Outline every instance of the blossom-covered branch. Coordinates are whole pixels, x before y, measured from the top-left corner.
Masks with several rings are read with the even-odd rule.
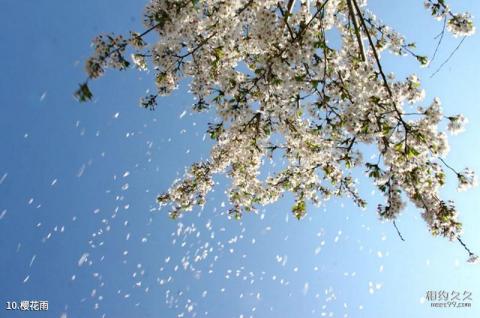
[[[278,200],[287,191],[296,196],[292,211],[299,220],[305,215],[308,202],[319,204],[332,197],[348,196],[362,208],[368,203],[358,194],[352,172],[357,167],[362,167],[385,197],[385,203],[377,207],[380,219],[394,221],[404,207],[407,198],[419,208],[432,234],[454,239],[459,237],[462,228],[453,202],[440,199],[439,192],[446,179],[444,168],[450,169],[444,158],[448,152],[447,135],[438,126],[442,120],[448,121],[448,130],[458,134],[467,120],[461,115],[443,115],[440,100],[436,98],[425,106],[424,93],[416,76],[412,75],[403,80],[385,72],[380,57],[386,49],[395,54],[412,56],[424,66],[428,64],[428,58],[415,52],[415,45],[387,26],[368,10],[366,0],[321,0],[313,1],[243,0],[233,1],[205,0],[151,0],[145,11],[146,33],[132,33],[128,39],[112,35],[101,35],[94,40],[95,53],[86,63],[88,78],[93,79],[103,75],[106,68],[127,69],[131,63],[125,54],[131,51],[131,61],[138,69],[155,71],[157,92],[142,98],[141,106],[154,110],[158,96],[170,94],[182,78],[191,78],[190,90],[197,100],[192,109],[199,112],[214,109],[218,121],[209,124],[207,132],[215,143],[208,159],[189,168],[183,178],[175,181],[169,190],[158,197],[158,203],[171,206],[171,216],[175,217],[204,204],[214,185],[214,174],[225,174],[232,180],[228,193],[231,206],[230,213],[238,218],[244,213]],[[443,0],[428,0],[424,5],[436,19],[447,19],[447,29],[455,36],[469,36],[476,30],[468,13],[454,14]],[[462,190],[476,184],[476,178],[471,170],[457,171],[452,168]],[[377,161],[365,160],[360,145],[375,145]],[[336,49],[330,44],[327,31],[335,29],[340,33],[341,47]],[[76,97],[83,101],[93,98],[87,82],[81,85]],[[274,154],[283,161],[272,165],[266,178],[259,177]],[[146,43],[143,37],[149,31],[157,32],[159,39],[154,43]]]

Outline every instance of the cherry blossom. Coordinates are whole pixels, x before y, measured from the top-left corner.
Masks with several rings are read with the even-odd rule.
[[[450,147],[441,121],[448,120],[448,130],[453,133],[460,132],[467,120],[461,115],[444,115],[440,100],[424,101],[425,93],[417,76],[413,74],[403,80],[384,70],[381,60],[384,51],[413,57],[422,66],[429,65],[428,57],[416,53],[414,44],[385,24],[368,9],[366,0],[257,1],[253,0],[224,1],[212,0],[151,0],[145,8],[144,19],[146,29],[143,33],[131,32],[129,38],[110,34],[99,35],[93,42],[94,54],[87,61],[85,67],[89,80],[99,78],[108,67],[123,70],[133,64],[137,69],[154,71],[156,92],[141,99],[141,107],[154,110],[160,96],[167,95],[178,88],[182,79],[188,78],[190,91],[197,99],[192,108],[194,112],[215,111],[216,119],[208,125],[207,133],[215,143],[208,159],[188,167],[183,178],[176,180],[168,191],[158,196],[159,205],[170,205],[171,216],[176,217],[198,206],[203,206],[214,186],[214,174],[224,174],[232,180],[228,192],[231,215],[239,219],[243,213],[256,211],[258,207],[277,201],[287,192],[294,193],[293,214],[299,219],[305,216],[308,203],[319,205],[333,197],[349,197],[361,208],[368,204],[358,193],[356,180],[352,175],[353,169],[362,168],[385,197],[385,203],[378,206],[378,214],[381,220],[394,221],[409,200],[419,209],[432,234],[454,239],[462,233],[454,202],[440,198],[439,192],[446,182],[446,170],[451,170],[458,178],[461,190],[474,185],[476,180],[472,170],[458,172],[444,161]],[[443,0],[426,0],[425,7],[435,19],[446,19],[447,30],[455,36],[470,36],[476,31],[469,13],[454,13]],[[84,101],[93,98],[87,80],[76,93],[77,99]],[[363,144],[376,148],[374,159],[365,159]],[[156,42],[146,42],[144,36],[150,32],[158,34]],[[337,30],[340,40],[331,39],[328,30]],[[272,158],[281,158],[282,164],[270,165]],[[268,177],[261,178],[261,171],[268,171]]]

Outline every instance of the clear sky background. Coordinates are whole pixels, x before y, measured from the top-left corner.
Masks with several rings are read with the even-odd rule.
[[[399,239],[391,223],[378,223],[375,209],[379,196],[368,182],[362,184],[361,192],[372,201],[364,212],[345,200],[335,200],[320,209],[311,208],[307,218],[299,222],[290,217],[291,197],[260,211],[260,215],[246,215],[241,222],[228,220],[223,213],[225,178],[218,178],[219,185],[203,211],[197,210],[178,221],[169,220],[165,212],[156,210],[155,197],[183,172],[185,166],[207,155],[211,143],[202,139],[210,115],[189,114],[191,99],[184,85],[170,97],[161,99],[157,111],[151,112],[137,107],[139,98],[153,83],[146,73],[112,71],[91,86],[96,96],[94,103],[78,104],[71,95],[84,77],[83,62],[91,52],[90,41],[97,33],[109,31],[126,34],[131,29],[142,30],[141,18],[144,2],[119,1],[1,0],[0,153],[0,317],[112,317],[116,318],[151,317],[388,317],[428,317],[471,318],[480,317],[480,267],[466,263],[467,254],[459,244],[431,237],[417,210],[410,205],[397,222],[406,240]],[[456,168],[471,167],[479,172],[480,98],[480,36],[469,37],[449,63],[434,78],[429,77],[461,40],[446,36],[439,55],[430,68],[422,69],[411,59],[385,56],[386,69],[404,76],[414,71],[420,76],[427,91],[426,105],[435,96],[440,96],[447,114],[463,113],[471,120],[464,134],[450,138],[451,152],[447,160]],[[386,21],[418,44],[418,52],[431,56],[435,46],[433,38],[441,29],[441,23],[430,18],[421,1],[372,0],[369,7]],[[475,252],[480,253],[479,188],[458,194],[454,175],[450,175],[443,196],[456,200],[464,226],[464,239]],[[430,290],[472,292],[472,308],[433,308],[421,299]],[[41,313],[6,312],[5,301],[49,300],[49,311]],[[469,9],[475,16],[480,17],[480,2],[472,0],[451,1],[455,10]]]

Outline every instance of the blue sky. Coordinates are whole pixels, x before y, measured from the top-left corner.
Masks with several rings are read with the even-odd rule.
[[[190,107],[192,100],[184,87],[160,101],[157,112],[138,108],[138,99],[153,84],[147,74],[135,72],[111,72],[91,85],[96,97],[94,103],[78,104],[71,95],[83,77],[83,61],[90,53],[90,40],[98,33],[108,31],[126,33],[131,29],[141,30],[141,15],[144,3],[111,0],[74,2],[54,0],[34,1],[3,0],[0,18],[3,24],[0,85],[0,296],[1,302],[27,300],[49,300],[49,312],[34,314],[38,317],[182,317],[336,317],[480,317],[480,267],[464,263],[467,255],[460,245],[430,236],[417,210],[409,205],[397,222],[406,240],[400,240],[391,224],[378,222],[374,205],[379,199],[367,181],[360,190],[372,201],[366,211],[361,211],[346,200],[334,200],[324,208],[312,209],[305,220],[298,222],[290,216],[291,197],[267,207],[258,215],[246,215],[241,222],[228,220],[223,213],[225,179],[218,178],[219,185],[203,211],[197,210],[174,223],[165,213],[156,211],[155,197],[183,172],[185,166],[207,155],[210,144],[202,141],[209,115],[180,115]],[[470,121],[464,134],[450,138],[451,152],[447,160],[456,167],[470,166],[479,172],[480,96],[480,63],[480,38],[476,36],[467,39],[451,61],[434,78],[429,77],[460,41],[446,36],[438,58],[429,69],[421,69],[410,59],[385,56],[386,68],[403,76],[415,71],[423,81],[428,101],[439,95],[448,114],[464,113]],[[372,1],[369,6],[382,18],[418,44],[418,51],[431,56],[435,45],[433,38],[441,29],[441,24],[431,19],[418,1]],[[443,196],[456,200],[464,223],[464,239],[474,251],[480,252],[479,188],[458,194],[454,176],[450,175]],[[472,308],[443,309],[433,308],[420,300],[429,290],[472,292]],[[467,9],[480,17],[480,4],[472,0],[453,2],[454,9]],[[0,317],[23,317],[25,313],[1,310]]]

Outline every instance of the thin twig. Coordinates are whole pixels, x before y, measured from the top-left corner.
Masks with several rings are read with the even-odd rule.
[[[471,251],[462,240],[458,235],[457,238],[457,239],[464,248],[469,254],[471,256],[475,254],[472,252]]]
[[[406,241],[405,240],[396,224],[395,220],[394,219],[393,224],[396,230],[398,235],[402,241]]]
[[[453,56],[459,49],[466,38],[466,36],[465,35],[457,46],[451,53],[448,57],[439,67],[430,77],[431,78],[435,76],[438,72],[440,72],[444,65],[446,65],[450,60]]]
[[[452,167],[448,164],[446,162],[443,158],[439,157],[437,158],[449,169],[457,175],[460,173],[458,172]]]
[[[287,5],[287,10],[285,13],[284,10],[283,11],[280,1],[277,5],[284,19],[285,25],[293,41],[295,38],[294,33],[289,24],[288,21],[289,18],[292,13],[293,8],[295,1],[296,0],[289,0],[288,4]]]
[[[435,39],[438,38],[440,38],[439,39],[436,46],[434,53],[430,61],[430,65],[434,60],[438,52],[439,48],[441,44],[445,33],[447,18],[445,17],[443,21],[443,25],[441,33],[435,37]]]

